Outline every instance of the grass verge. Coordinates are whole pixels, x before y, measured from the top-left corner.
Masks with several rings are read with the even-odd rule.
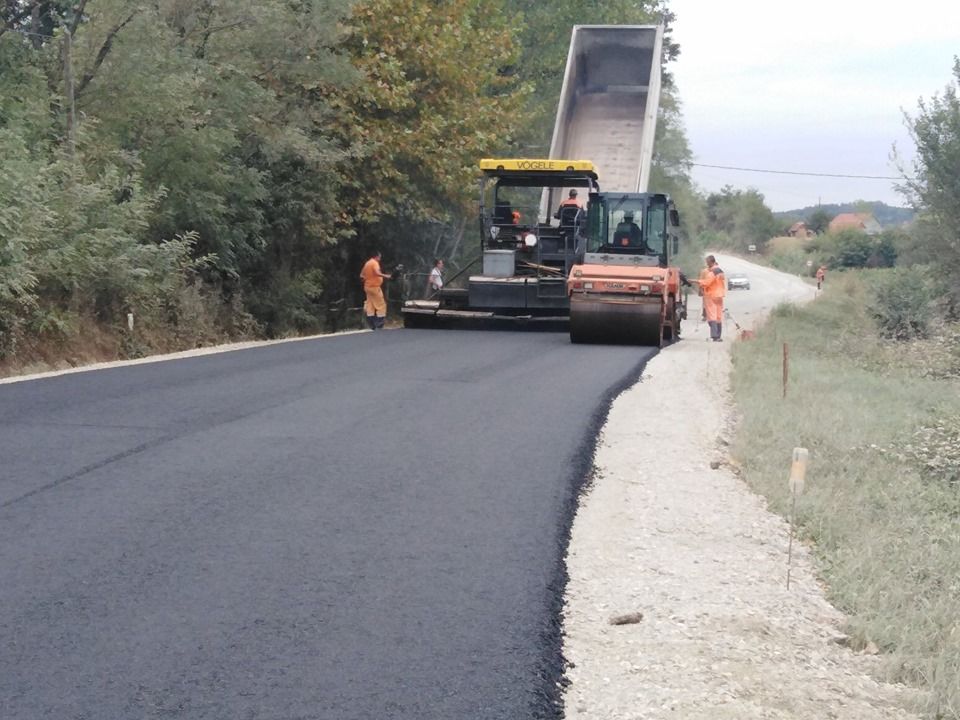
[[[811,450],[806,492],[798,501],[798,524],[804,536],[814,543],[832,601],[850,617],[848,631],[855,648],[874,642],[884,655],[888,679],[915,684],[929,691],[926,713],[937,718],[960,718],[960,382],[956,374],[957,347],[936,339],[910,345],[882,343],[868,312],[870,272],[834,275],[822,297],[807,307],[780,306],[754,340],[734,347],[733,392],[741,416],[734,452],[753,488],[768,498],[772,510],[785,514],[788,506],[787,477],[792,448],[799,445]],[[784,341],[790,345],[790,381],[787,399],[781,399],[781,360]]]

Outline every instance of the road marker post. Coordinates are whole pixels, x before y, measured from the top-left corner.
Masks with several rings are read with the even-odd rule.
[[[789,376],[789,352],[788,343],[784,341],[783,346],[782,373],[782,398],[785,399],[787,395],[788,382]]]
[[[792,548],[795,531],[795,518],[797,498],[804,491],[806,470],[809,453],[806,448],[796,447],[793,451],[792,463],[788,483],[791,495],[791,508],[788,521],[790,526],[788,546],[788,563],[786,581],[786,588],[790,588],[792,564]]]

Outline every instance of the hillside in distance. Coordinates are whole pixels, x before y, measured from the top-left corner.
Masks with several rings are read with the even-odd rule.
[[[810,206],[798,209],[773,213],[777,218],[785,220],[802,221],[808,220],[812,214],[818,210],[822,210],[833,216],[843,213],[856,212],[870,212],[883,227],[892,227],[904,225],[912,221],[915,216],[915,211],[909,208],[892,206],[880,201],[857,201],[845,203],[834,203]]]

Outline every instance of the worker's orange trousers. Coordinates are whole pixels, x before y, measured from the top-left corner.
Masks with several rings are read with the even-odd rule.
[[[386,317],[387,307],[383,292],[381,287],[370,287],[365,289],[366,299],[364,305],[364,311],[367,316],[373,316]]]
[[[704,296],[703,301],[706,314],[706,320],[709,322],[717,322],[722,323],[723,319],[723,297],[716,297]]]

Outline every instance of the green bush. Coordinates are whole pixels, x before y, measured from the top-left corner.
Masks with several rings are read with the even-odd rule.
[[[872,313],[882,336],[899,340],[905,340],[926,337],[931,323],[936,316],[936,308],[938,297],[938,289],[922,268],[898,268],[878,276],[873,289],[874,293]]]
[[[924,477],[939,482],[956,486],[960,484],[960,414],[949,417],[940,418],[936,421],[922,426],[916,430],[907,442],[893,448],[900,459],[918,468]]]
[[[897,235],[887,230],[878,235],[868,235],[860,230],[852,228],[847,228],[835,233],[831,233],[818,237],[811,243],[810,250],[833,268],[874,268],[891,267],[895,264],[897,256],[896,243]]]

